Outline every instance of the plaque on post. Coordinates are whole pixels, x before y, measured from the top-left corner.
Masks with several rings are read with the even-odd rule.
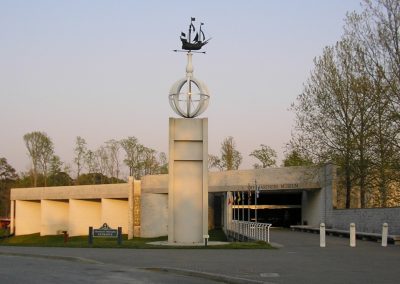
[[[116,238],[117,238],[117,242],[120,246],[122,243],[122,227],[118,227],[118,229],[113,229],[109,227],[107,223],[104,223],[101,227],[97,229],[93,229],[93,227],[89,227],[89,239],[88,237],[89,244],[93,244],[93,238],[96,237]]]

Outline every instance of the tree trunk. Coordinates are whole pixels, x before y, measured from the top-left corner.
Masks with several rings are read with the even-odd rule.
[[[37,170],[35,165],[33,168],[33,177],[34,185],[33,183],[34,187],[37,187]]]
[[[351,182],[351,171],[349,161],[346,161],[345,170],[346,189],[346,205],[345,205],[347,209],[350,208],[351,202],[351,191],[352,187]]]

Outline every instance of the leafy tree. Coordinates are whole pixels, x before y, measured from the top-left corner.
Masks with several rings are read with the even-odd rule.
[[[76,179],[78,183],[79,181],[79,177],[84,166],[85,162],[86,155],[87,151],[87,145],[85,139],[79,136],[77,136],[76,139],[74,151],[75,154],[74,161],[76,165],[77,169],[77,177]]]
[[[354,99],[353,79],[352,69],[347,51],[349,45],[343,42],[338,42],[335,47],[325,47],[323,55],[314,61],[315,66],[308,81],[305,86],[304,92],[297,98],[297,103],[292,106],[296,114],[296,127],[293,138],[291,143],[293,148],[303,155],[308,156],[318,162],[324,162],[332,160],[337,164],[344,169],[346,194],[346,208],[350,207],[352,184],[353,179],[355,175],[354,162],[356,153],[355,150],[355,136],[354,129],[356,126],[356,118],[357,114]]]
[[[346,207],[350,208],[353,185],[358,190],[361,207],[366,207],[375,187],[379,187],[380,202],[384,207],[387,202],[387,193],[393,182],[399,182],[399,176],[396,172],[400,167],[399,151],[400,147],[400,118],[398,114],[400,109],[400,5],[398,0],[364,0],[362,13],[352,13],[347,16],[344,37],[333,47],[326,47],[322,55],[314,61],[315,66],[305,86],[303,94],[299,96],[293,108],[296,113],[296,130],[292,142],[293,149],[317,162],[332,160],[341,167],[339,172],[343,172],[346,195]]]
[[[18,178],[18,177],[14,168],[10,165],[8,163],[6,158],[2,157],[1,159],[0,157],[0,216],[9,216],[9,212],[10,210],[9,206],[10,194],[10,189],[14,184]]]
[[[10,165],[8,163],[6,158],[2,157],[1,159],[0,157],[0,181],[2,182],[15,181],[18,177],[17,173],[16,175],[16,170]]]
[[[153,149],[146,147],[139,143],[138,139],[132,136],[125,139],[121,140],[120,145],[124,149],[125,153],[125,157],[124,162],[129,168],[129,172],[130,176],[134,176],[135,179],[140,179],[142,175],[155,174],[164,174],[168,173],[168,161],[166,156],[164,152],[159,153],[157,158],[157,151]]]
[[[121,145],[125,152],[125,157],[124,162],[129,168],[129,175],[131,176],[135,176],[135,178],[138,178],[138,173],[135,174],[135,172],[138,168],[138,166],[140,158],[142,148],[138,141],[136,137],[131,136],[125,139],[121,140]]]
[[[61,171],[56,173],[50,174],[50,176],[48,178],[48,186],[69,186],[73,184],[73,179],[65,172]]]
[[[221,167],[226,170],[237,170],[239,167],[242,161],[242,157],[241,153],[237,150],[236,149],[236,145],[233,137],[229,136],[230,137],[225,138],[221,145]]]
[[[83,173],[85,174],[81,174],[78,181],[80,185],[99,184],[109,184],[109,178],[106,176],[100,173]]]
[[[313,163],[311,159],[302,155],[297,151],[296,150],[292,150],[285,155],[285,157],[283,161],[283,165],[284,167],[297,166],[308,166],[313,164],[311,163]]]
[[[54,153],[54,148],[53,143],[50,138],[46,135],[43,135],[41,141],[41,149],[39,161],[40,162],[40,166],[42,170],[44,178],[44,185],[46,188],[47,184],[48,172],[49,169],[48,169],[50,162],[53,157]]]
[[[379,202],[381,206],[387,206],[388,194],[391,183],[400,181],[397,172],[399,168],[399,157],[400,143],[399,139],[400,125],[400,118],[399,114],[400,108],[400,5],[398,0],[384,0],[370,1],[364,0],[363,5],[364,9],[362,13],[354,12],[348,15],[346,23],[346,36],[351,39],[357,44],[359,56],[359,66],[369,82],[366,87],[369,92],[368,97],[373,99],[373,104],[367,104],[367,110],[373,109],[373,119],[367,119],[371,124],[372,135],[368,137],[371,141],[371,146],[366,159],[360,158],[358,162],[360,166],[360,188],[365,183],[378,186],[380,195]],[[365,190],[361,190],[361,206],[365,205]],[[363,177],[368,174],[368,178]]]
[[[157,153],[156,150],[150,148],[144,147],[142,164],[143,166],[143,171],[144,169],[143,175],[149,175],[154,174],[158,172],[159,165],[156,154]]]
[[[114,178],[116,177],[111,177],[111,178],[101,174],[102,173],[85,173],[81,175],[80,174],[79,183],[80,185],[99,184],[104,184],[119,183],[123,183],[126,181],[119,179]]]
[[[264,168],[275,166],[276,166],[276,162],[277,154],[275,150],[268,146],[267,145],[261,144],[259,149],[257,149],[251,152],[252,153],[248,156],[252,156],[258,159],[261,163],[261,167]],[[253,166],[256,168],[261,168],[258,166]]]
[[[59,156],[55,155],[53,155],[50,161],[50,165],[49,170],[50,174],[54,174],[58,173],[62,171],[62,167],[64,163],[61,160]]]
[[[226,170],[237,170],[242,162],[242,156],[240,152],[236,148],[235,142],[233,137],[229,136],[230,137],[225,138],[221,145],[221,158],[215,155],[209,154],[208,159],[208,169],[216,168],[221,171]]]
[[[38,186],[37,185],[37,176],[40,169],[43,171],[44,177],[44,186],[46,186],[47,180],[47,173],[48,169],[47,168],[51,158],[54,152],[54,148],[53,143],[46,133],[40,132],[35,131],[35,132],[28,133],[23,136],[23,138],[32,162],[32,170],[34,181],[34,187]]]
[[[28,151],[28,155],[30,156],[32,164],[32,172],[34,180],[33,182],[33,186],[36,187],[37,185],[37,177],[39,164],[40,154],[41,149],[40,149],[42,133],[38,132],[34,132],[26,134],[25,134],[23,138]]]
[[[50,186],[68,186],[72,184],[73,182],[72,178],[69,175],[66,171],[64,166],[64,172],[62,168],[64,164],[60,159],[60,157],[54,154],[50,162],[50,170],[49,172],[50,174],[48,178],[48,182],[47,185]]]

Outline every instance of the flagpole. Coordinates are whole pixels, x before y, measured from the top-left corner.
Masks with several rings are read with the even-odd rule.
[[[250,203],[251,199],[250,201],[251,195],[251,189],[249,184],[248,187],[248,222],[252,221],[250,219]]]
[[[237,222],[238,220],[237,227],[238,225],[237,230],[237,234],[239,240],[240,238],[240,222],[239,224],[240,220],[240,200],[241,202],[240,195],[241,197],[239,190],[237,193]]]
[[[244,195],[244,191],[241,192],[242,196],[242,220],[244,223],[244,203],[245,202],[244,198],[245,200]]]
[[[232,204],[233,214],[233,220],[235,220],[235,201],[236,203],[235,196],[235,192],[233,192],[233,200]]]
[[[231,197],[231,193],[229,192],[227,192],[227,196],[228,204],[227,211],[229,215],[227,219],[228,224],[227,225],[227,229],[230,230],[231,230],[232,217],[232,213],[231,208],[232,208]]]
[[[258,191],[257,182],[255,179],[255,223],[257,223],[257,205]]]

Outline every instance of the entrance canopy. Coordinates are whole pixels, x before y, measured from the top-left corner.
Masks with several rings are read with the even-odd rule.
[[[248,170],[241,170],[218,172],[210,172],[208,178],[208,192],[248,191],[249,185],[254,192],[255,183],[260,186],[260,191],[277,192],[300,192],[304,190],[314,190],[321,189],[321,168],[317,167],[283,167],[281,168],[272,168]],[[142,180],[142,187],[143,193],[168,193],[168,175],[153,175],[151,176],[145,176]]]

